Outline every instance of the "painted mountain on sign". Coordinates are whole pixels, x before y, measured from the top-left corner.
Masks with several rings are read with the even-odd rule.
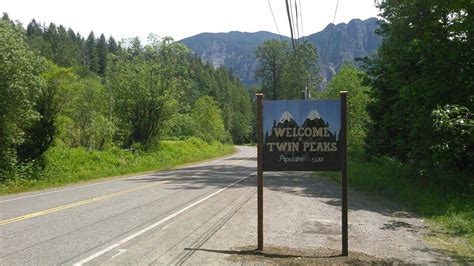
[[[317,110],[312,110],[309,114],[307,118],[311,120],[320,119],[321,119],[321,117]]]
[[[325,122],[320,115],[316,110],[312,110],[309,114],[304,122],[303,121],[302,127],[328,127],[328,123]]]
[[[280,100],[278,101],[265,101],[263,108],[263,121],[264,129],[263,151],[264,169],[271,171],[293,171],[322,170],[334,171],[340,169],[340,140],[339,136],[341,127],[340,122],[340,100]]]
[[[296,121],[295,121],[293,117],[289,112],[285,111],[282,115],[279,121],[278,125],[282,127],[293,127],[298,126]]]

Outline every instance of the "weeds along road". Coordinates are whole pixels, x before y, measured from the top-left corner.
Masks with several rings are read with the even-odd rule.
[[[239,147],[240,152],[231,156],[174,170],[160,172],[50,190],[9,196],[0,198],[0,265],[35,265],[103,263],[114,263],[114,259],[120,256],[127,256],[131,262],[139,263],[156,261],[171,262],[184,251],[180,245],[194,241],[203,235],[212,235],[213,225],[206,222],[212,219],[227,219],[243,204],[256,194],[254,174],[256,170],[256,149],[252,147]],[[146,257],[134,257],[126,251],[130,246],[140,245],[144,241],[146,246],[150,241],[147,236],[160,234],[151,245],[160,248]],[[193,217],[187,217],[191,212]],[[185,214],[186,220],[182,219]]]

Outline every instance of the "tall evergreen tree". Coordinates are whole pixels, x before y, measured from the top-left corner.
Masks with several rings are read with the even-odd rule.
[[[118,46],[116,40],[111,36],[110,35],[108,42],[108,49],[109,53],[114,53],[118,50]]]
[[[7,14],[9,13],[4,12],[2,16],[1,20],[5,21],[12,25],[15,25],[14,21],[10,19],[9,15]]]
[[[48,50],[44,50],[42,55],[48,59],[55,61],[54,60],[55,56],[59,49],[58,50],[59,43],[57,29],[55,24],[54,23],[50,23],[48,27],[45,29],[43,37],[44,40],[48,45],[50,49]]]
[[[97,52],[98,70],[98,74],[102,76],[104,76],[106,68],[107,60],[107,43],[104,34],[101,34],[97,45]]]
[[[37,36],[41,36],[43,33],[43,31],[41,26],[35,19],[31,19],[33,20],[27,25],[26,34],[26,36],[29,38]]]
[[[83,51],[83,65],[90,70],[94,72],[98,72],[99,67],[98,65],[97,46],[97,42],[93,31],[91,31],[89,35],[84,44]]]

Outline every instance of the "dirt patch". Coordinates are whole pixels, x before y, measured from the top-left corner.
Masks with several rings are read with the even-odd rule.
[[[352,264],[399,264],[403,262],[395,260],[380,259],[366,254],[355,252],[350,252],[348,256],[341,256],[339,251],[321,248],[317,249],[295,249],[287,247],[266,246],[263,251],[259,251],[255,250],[255,247],[248,246],[229,251],[230,256],[226,257],[227,260],[239,263],[261,264],[298,265],[321,264],[339,265]]]

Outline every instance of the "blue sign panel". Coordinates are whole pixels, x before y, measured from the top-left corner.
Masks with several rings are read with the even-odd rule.
[[[263,171],[341,171],[341,166],[340,137],[341,131],[341,100],[277,100],[275,101],[264,101],[263,106]]]

